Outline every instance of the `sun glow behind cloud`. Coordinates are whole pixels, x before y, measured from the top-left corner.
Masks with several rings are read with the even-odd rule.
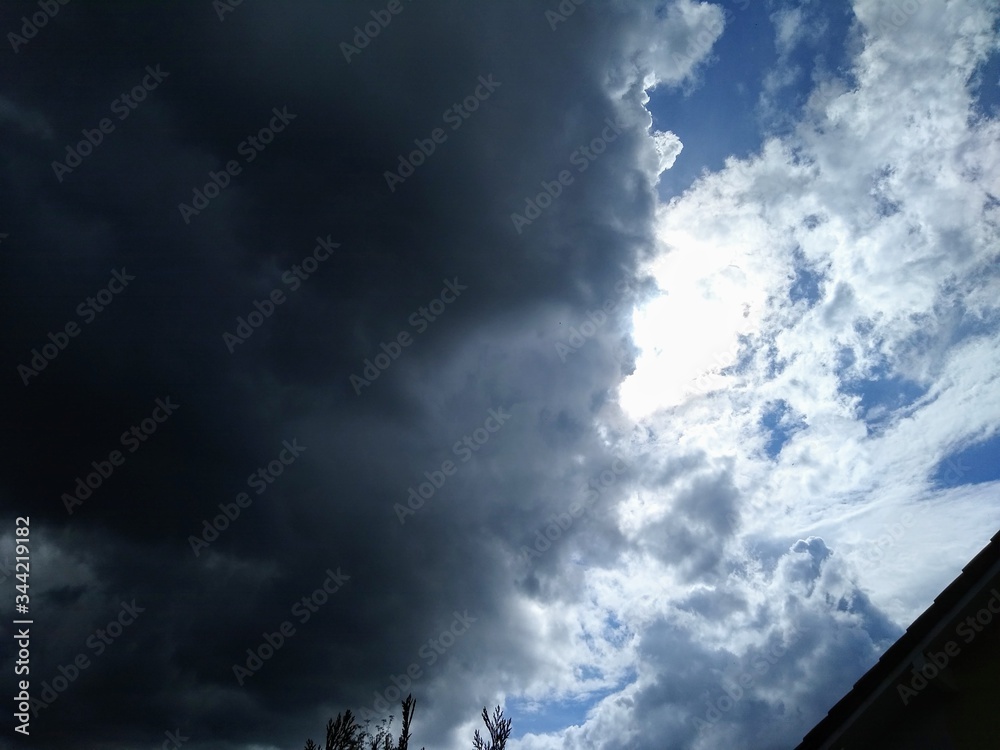
[[[633,341],[641,350],[634,372],[622,383],[619,402],[630,418],[639,419],[660,410],[679,405],[687,399],[725,386],[730,378],[724,371],[737,363],[740,351],[740,337],[755,331],[757,314],[762,302],[760,290],[755,289],[743,266],[749,261],[740,248],[706,243],[688,235],[667,234],[664,238],[669,249],[649,266],[648,272],[656,281],[662,294],[637,310],[633,318]]]

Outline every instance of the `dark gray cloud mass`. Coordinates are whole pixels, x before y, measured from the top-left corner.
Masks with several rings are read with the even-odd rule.
[[[3,123],[3,311],[7,326],[4,506],[32,513],[38,619],[45,624],[32,667],[38,685],[83,652],[94,663],[32,722],[36,747],[151,747],[163,731],[180,725],[194,746],[296,745],[340,708],[365,706],[413,661],[425,666],[425,682],[448,680],[420,655],[420,646],[449,627],[456,609],[477,619],[452,648],[483,680],[422,701],[422,739],[431,744],[503,689],[490,675],[530,671],[531,657],[503,600],[522,578],[504,560],[614,459],[589,426],[622,369],[621,304],[590,347],[561,364],[554,343],[607,299],[650,244],[651,187],[634,169],[638,130],[632,122],[537,221],[517,232],[509,217],[564,168],[575,149],[600,135],[622,111],[603,86],[604,73],[636,20],[630,13],[583,5],[555,33],[537,3],[404,3],[400,14],[347,63],[340,45],[385,5],[242,3],[219,19],[212,4],[68,4],[26,44],[5,54],[3,97],[18,110]],[[287,619],[296,627],[287,644],[240,687],[232,669]],[[457,469],[419,511],[399,521],[393,507],[450,458]],[[17,369],[72,320],[78,334],[25,386]],[[349,381],[404,330],[412,343],[358,395]],[[446,135],[426,161],[390,192],[385,175],[439,127]],[[132,599],[143,611],[99,657],[86,641]],[[275,289],[285,298],[231,354],[224,339]],[[123,462],[80,504],[60,498],[117,449]],[[350,578],[306,623],[293,605],[321,587],[330,568]],[[69,172],[53,166],[104,118],[114,126]],[[240,168],[198,214],[194,194],[234,159]],[[483,427],[492,408],[511,416],[475,451],[454,445]],[[339,245],[309,274],[282,276],[312,254],[318,237]],[[239,513],[207,548],[189,540],[222,512]],[[115,270],[133,277],[105,306],[99,301]],[[38,6],[17,2],[2,19],[13,30]],[[145,435],[158,399],[169,399],[177,409]],[[295,440],[305,449],[288,464],[272,463]],[[280,126],[270,143],[246,141],[268,126]],[[119,99],[146,79],[143,102]],[[540,565],[553,566],[564,552],[555,548]],[[119,439],[135,424],[142,438]],[[246,479],[262,466],[268,481]]]

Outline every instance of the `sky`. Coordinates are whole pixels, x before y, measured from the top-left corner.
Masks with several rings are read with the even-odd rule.
[[[0,547],[5,642],[28,624],[27,652],[0,651],[5,694],[28,690],[31,716],[6,718],[0,747],[269,750],[322,741],[325,722],[347,708],[376,723],[414,694],[413,743],[435,750],[470,748],[483,706],[501,706],[513,723],[510,750],[686,750],[794,747],[1000,528],[1000,263],[1000,1],[650,0],[303,2],[98,3],[12,0],[0,12],[0,308],[5,322]],[[30,557],[30,576],[16,577],[16,556]]]

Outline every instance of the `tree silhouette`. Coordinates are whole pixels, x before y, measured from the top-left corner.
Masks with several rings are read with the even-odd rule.
[[[323,749],[311,739],[306,740],[305,750],[409,750],[409,742],[411,738],[410,726],[415,708],[415,700],[410,693],[402,702],[402,728],[398,739],[395,743],[389,731],[392,720],[391,715],[387,722],[384,718],[374,734],[368,731],[368,721],[363,730],[349,709],[328,722],[326,729],[326,741]],[[484,706],[482,716],[490,735],[490,742],[488,746],[476,729],[474,740],[474,750],[505,750],[505,746],[511,732],[511,719],[504,719],[502,709],[497,705],[492,720]]]
[[[476,730],[474,740],[474,750],[504,750],[506,742],[511,732],[511,719],[504,719],[502,711],[498,705],[495,710],[492,722],[484,706],[482,716],[490,734],[491,740],[490,744],[486,745],[478,730]]]

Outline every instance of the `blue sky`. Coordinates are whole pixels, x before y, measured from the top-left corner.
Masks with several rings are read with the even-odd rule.
[[[972,444],[945,457],[936,468],[933,477],[936,486],[946,488],[994,482],[1000,479],[1000,436],[995,436]]]
[[[719,171],[728,157],[745,158],[758,150],[765,137],[783,132],[797,117],[813,85],[813,73],[834,73],[850,78],[848,50],[846,43],[852,20],[849,7],[843,3],[807,3],[786,5],[808,16],[808,22],[822,28],[822,34],[805,38],[790,51],[779,50],[772,18],[781,6],[756,0],[736,0],[720,4],[725,14],[726,24],[711,53],[699,67],[693,81],[659,87],[650,92],[649,110],[655,126],[677,133],[684,145],[684,156],[660,180],[660,196],[665,200],[686,190],[704,170]],[[788,71],[791,79],[781,86],[768,92],[764,102],[766,78],[777,70]]]

